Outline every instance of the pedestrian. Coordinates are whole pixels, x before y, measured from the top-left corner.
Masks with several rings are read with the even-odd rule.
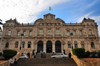
[[[46,58],[46,55],[44,51],[43,56],[43,58]]]
[[[10,66],[13,66],[13,58],[10,58]]]
[[[41,52],[41,58],[43,58],[43,51],[41,49],[40,54]]]
[[[18,61],[17,63],[16,57],[14,61],[14,66],[18,66]]]

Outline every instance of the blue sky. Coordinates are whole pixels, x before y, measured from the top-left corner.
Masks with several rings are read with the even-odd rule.
[[[60,18],[66,22],[67,23],[73,22],[71,23],[81,22],[84,17],[88,18],[88,17],[95,20],[96,21],[98,25],[99,34],[100,36],[100,0],[0,0],[0,19],[2,19],[3,24],[5,21],[10,19],[10,18],[14,19],[15,18],[19,21],[17,22],[24,23],[34,23],[35,20],[39,18],[43,18],[43,14],[44,15],[48,13],[51,13],[57,16],[56,17],[56,18]],[[49,5],[53,10],[54,11],[49,11]]]

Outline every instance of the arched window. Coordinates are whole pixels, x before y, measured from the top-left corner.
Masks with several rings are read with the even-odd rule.
[[[89,29],[89,35],[92,35],[92,31],[93,30]]]
[[[5,48],[8,48],[9,46],[9,42],[7,42],[5,46]]]
[[[91,42],[91,48],[95,48],[94,44],[95,43]]]
[[[70,34],[70,31],[67,31],[67,36],[71,35]]]
[[[80,30],[80,35],[82,35],[82,30]]]
[[[74,35],[76,35],[76,31],[74,29],[73,34]]]

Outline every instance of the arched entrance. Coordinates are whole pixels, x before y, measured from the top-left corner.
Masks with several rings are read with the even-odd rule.
[[[37,52],[40,52],[40,50],[43,50],[43,41],[39,41],[37,47]]]
[[[55,44],[55,52],[57,53],[61,53],[61,42],[60,41],[56,41]]]
[[[52,42],[51,41],[47,41],[46,46],[46,51],[47,53],[51,53],[52,51]]]
[[[8,48],[9,46],[9,42],[7,42],[5,46],[5,48]]]
[[[95,48],[94,43],[95,42],[91,42],[91,48]]]

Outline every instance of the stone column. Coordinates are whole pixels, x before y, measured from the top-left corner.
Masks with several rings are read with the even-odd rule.
[[[46,41],[44,41],[43,48],[43,52],[47,53],[46,52]]]
[[[52,52],[55,52],[55,42],[53,40],[52,45]]]

